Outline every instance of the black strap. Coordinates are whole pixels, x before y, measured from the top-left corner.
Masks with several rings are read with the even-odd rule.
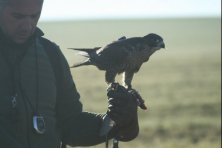
[[[56,80],[56,86],[58,90],[60,86],[59,84],[61,80],[60,78],[61,74],[61,70],[59,69],[61,69],[59,61],[59,50],[57,46],[58,45],[56,45],[48,40],[44,38],[40,38],[43,44],[45,50],[49,58],[51,66],[52,66],[55,76]],[[63,142],[62,141],[61,148],[66,148],[66,144]]]
[[[59,55],[58,50],[59,50],[57,46],[55,44],[44,38],[40,38],[43,44],[45,50],[49,58],[51,66],[52,66],[55,76],[56,80],[56,84],[58,88],[59,87],[60,77],[61,75],[60,70]]]
[[[113,140],[113,148],[119,148],[119,147],[118,144],[119,146],[119,141],[115,138]]]

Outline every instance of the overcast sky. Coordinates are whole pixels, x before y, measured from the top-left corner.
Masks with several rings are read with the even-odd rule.
[[[43,8],[42,17],[41,15],[40,21],[47,20],[67,20],[90,19],[104,19],[141,18],[153,18],[176,17],[205,17],[212,16],[221,17],[221,0],[45,0]]]

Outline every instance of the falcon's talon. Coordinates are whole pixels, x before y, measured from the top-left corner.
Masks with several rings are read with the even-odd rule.
[[[147,110],[147,107],[146,107],[144,99],[142,99],[142,98],[138,91],[134,89],[130,88],[132,89],[128,90],[135,98],[137,102],[137,104],[141,109],[146,110]]]
[[[107,89],[107,92],[117,90],[120,84],[118,83],[110,83]]]

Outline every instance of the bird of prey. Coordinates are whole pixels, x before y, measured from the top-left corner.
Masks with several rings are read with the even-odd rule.
[[[119,74],[123,73],[123,86],[124,86],[128,89],[132,89],[132,85],[131,84],[134,74],[134,73],[138,72],[143,63],[148,61],[151,55],[156,51],[162,48],[166,48],[162,37],[156,34],[152,33],[149,34],[143,37],[134,37],[130,38],[122,37],[116,41],[113,42],[103,47],[87,48],[69,48],[72,49],[77,50],[85,53],[82,55],[88,58],[85,61],[75,64],[70,68],[77,67],[85,65],[92,65],[96,66],[99,70],[104,70],[105,72],[105,81],[109,84],[114,83],[116,75]]]

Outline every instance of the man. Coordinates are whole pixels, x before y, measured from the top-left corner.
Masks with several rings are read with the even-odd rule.
[[[82,111],[82,105],[80,101],[80,96],[77,91],[70,72],[68,64],[60,50],[56,45],[48,40],[43,38],[43,34],[41,30],[36,27],[42,10],[43,0],[0,0],[0,92],[0,147],[9,148],[59,148],[62,142],[68,145],[75,146],[90,146],[105,142],[106,136],[99,135],[105,114],[96,114]],[[107,114],[115,121],[115,125],[107,134],[109,138],[117,137],[119,140],[128,141],[136,137],[138,132],[137,107],[135,101],[130,93],[123,91],[125,89],[121,87],[120,91],[115,91],[111,89],[108,93],[108,109]]]

